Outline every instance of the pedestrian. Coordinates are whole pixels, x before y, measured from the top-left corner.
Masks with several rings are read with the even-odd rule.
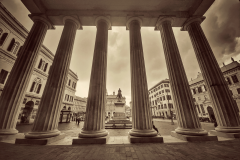
[[[80,122],[80,117],[77,118],[78,126]]]
[[[211,118],[214,123],[214,127],[217,127],[218,125],[214,115],[211,115]]]
[[[77,123],[77,117],[75,117],[76,125]]]
[[[157,135],[158,133],[161,137],[161,135],[158,130],[155,126],[152,120],[153,129],[157,131]]]

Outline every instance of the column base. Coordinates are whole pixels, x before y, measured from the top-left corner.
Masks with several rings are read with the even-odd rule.
[[[138,137],[153,137],[157,136],[157,132],[156,131],[152,129],[153,130],[143,130],[133,129],[129,131],[129,135],[131,136]]]
[[[62,133],[57,136],[48,138],[36,139],[21,138],[17,138],[15,141],[15,144],[23,144],[38,145],[46,145],[57,141],[65,138],[65,134],[63,133]]]
[[[226,127],[218,126],[214,129],[219,132],[232,133],[240,133],[240,126],[238,127]]]
[[[163,143],[163,137],[162,137],[158,135],[154,137],[139,137],[131,136],[129,133],[128,138],[130,143]]]
[[[218,140],[217,136],[205,135],[191,136],[193,135],[186,135],[180,134],[174,131],[171,131],[171,136],[172,136],[179,139],[186,141],[192,142],[197,141],[218,141]]]
[[[182,135],[198,136],[201,136],[208,135],[208,132],[206,130],[200,129],[186,129],[178,127],[178,128],[175,129],[175,132]]]
[[[109,138],[109,136],[103,136],[105,137],[91,138],[83,138],[73,139],[72,144],[73,145],[89,144],[106,144]]]
[[[61,133],[60,131],[56,129],[56,130],[51,131],[47,132],[30,132],[25,134],[25,138],[30,139],[37,139],[48,138],[57,136],[61,134]]]
[[[240,133],[231,133],[221,132],[214,130],[212,130],[211,129],[210,134],[221,137],[230,138],[240,138]]]
[[[18,133],[18,130],[14,129],[0,129],[0,135],[13,135]]]
[[[18,134],[10,135],[0,135],[0,142],[3,141],[15,140],[17,138],[24,138],[24,133],[16,133]]]
[[[79,138],[95,138],[108,136],[108,131],[104,129],[97,131],[84,131],[83,128],[79,134]]]

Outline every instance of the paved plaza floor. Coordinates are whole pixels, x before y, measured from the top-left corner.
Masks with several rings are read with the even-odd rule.
[[[126,160],[139,159],[152,160],[150,159],[159,160],[204,160],[235,159],[240,160],[240,139],[230,139],[218,138],[219,141],[209,142],[186,142],[170,136],[170,132],[174,130],[177,126],[176,120],[174,125],[171,125],[170,120],[154,119],[154,124],[159,130],[164,139],[164,143],[152,144],[154,143],[138,144],[130,144],[127,137],[128,133],[130,129],[108,129],[110,137],[107,144],[99,145],[72,145],[72,139],[77,137],[80,130],[83,126],[83,121],[78,126],[75,122],[59,124],[59,130],[66,134],[66,138],[45,146],[29,145],[15,145],[13,140],[8,140],[0,142],[0,160],[33,160],[37,159],[62,160],[77,160],[75,159],[85,160],[89,159],[96,160],[119,160],[123,159]],[[20,133],[19,136],[23,137],[25,133],[30,131],[33,125],[16,125]],[[215,128],[212,123],[201,123],[203,128],[209,131]]]

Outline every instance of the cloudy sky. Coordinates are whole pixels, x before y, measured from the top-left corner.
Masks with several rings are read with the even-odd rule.
[[[240,24],[240,5],[238,0],[216,0],[205,15],[207,19],[202,23],[202,27],[220,66],[224,63],[227,64],[231,62],[230,57],[233,57],[234,59],[239,61],[240,57],[240,40],[239,36]],[[118,88],[121,88],[123,96],[127,98],[127,106],[131,100],[130,61],[129,31],[126,31],[126,27],[114,27],[109,31],[108,40],[108,52],[107,85],[108,94],[112,94],[113,91],[117,92]],[[90,76],[96,32],[96,27],[85,27],[81,30],[77,31],[70,68],[78,75],[79,80],[77,84],[77,89],[76,96],[87,97],[88,93]],[[146,27],[142,27],[141,32],[147,76],[148,86],[150,88],[161,80],[168,78],[168,75],[164,55],[160,33],[159,31],[154,31],[154,28]],[[173,28],[176,39],[188,79],[195,78],[200,70],[196,58],[188,33],[185,31],[180,31],[180,28]],[[9,11],[29,30],[31,29],[33,22],[28,17],[29,12],[21,2],[20,0],[0,0]],[[56,27],[56,30],[50,30],[48,31],[43,44],[50,49],[55,54],[63,28],[64,27]]]

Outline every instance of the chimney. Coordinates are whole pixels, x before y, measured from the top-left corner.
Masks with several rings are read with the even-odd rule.
[[[113,95],[115,95],[115,91],[114,90]]]

